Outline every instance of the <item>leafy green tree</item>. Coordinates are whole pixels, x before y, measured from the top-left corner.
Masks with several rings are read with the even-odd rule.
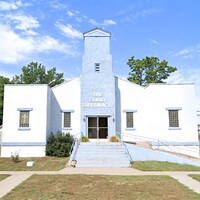
[[[12,81],[15,84],[47,84],[51,87],[52,87],[61,83],[64,81],[63,77],[63,73],[56,73],[56,68],[53,68],[47,71],[46,72],[46,68],[40,63],[36,62],[32,62],[26,66],[23,66],[22,69],[22,74],[18,76],[16,74]]]
[[[175,72],[177,69],[176,67],[170,66],[169,66],[167,61],[166,60],[160,61],[159,60],[157,57],[146,57],[140,60],[141,59],[135,59],[133,55],[128,61],[127,63],[129,66],[131,71],[130,71],[128,75],[129,75],[128,80],[137,84],[142,85],[144,86],[149,84],[150,83],[164,83],[164,79],[165,80],[169,77],[171,73]]]
[[[2,125],[3,113],[3,107],[4,93],[4,85],[6,84],[10,84],[11,83],[9,78],[8,78],[1,76],[0,77],[0,125]]]

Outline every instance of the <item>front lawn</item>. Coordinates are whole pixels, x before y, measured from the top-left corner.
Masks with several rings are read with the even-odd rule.
[[[0,171],[56,171],[64,168],[65,167],[67,162],[68,162],[68,158],[64,157],[41,157],[39,158],[19,158],[19,162],[15,163],[10,159],[12,158],[0,158]],[[29,161],[34,161],[34,165],[31,167],[27,167],[26,164]]]
[[[189,174],[189,176],[198,181],[200,181],[200,174]]]
[[[0,181],[4,180],[6,178],[10,176],[8,175],[1,174],[3,175],[1,175],[0,173]]]
[[[152,161],[135,161],[134,163],[133,161],[132,167],[138,169],[138,170],[147,171],[200,171],[200,167],[197,167],[192,165],[188,165],[173,163],[168,162]]]
[[[181,200],[195,200],[200,199],[200,195],[195,193],[174,179],[168,176],[121,176],[77,175],[34,175],[18,186],[4,197],[3,196],[2,200],[13,200],[11,199],[20,200],[33,200],[38,199],[47,200],[51,199],[60,200],[66,199],[77,200],[103,200],[133,200],[131,199],[140,200]]]

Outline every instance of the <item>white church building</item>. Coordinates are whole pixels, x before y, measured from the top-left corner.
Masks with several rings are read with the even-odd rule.
[[[40,157],[45,156],[45,151],[47,139],[51,132],[55,134],[60,131],[74,135],[81,133],[92,141],[108,141],[111,136],[117,136],[124,135],[123,139],[127,141],[134,141],[135,136],[146,138],[153,138],[180,146],[198,146],[198,139],[194,84],[150,84],[146,88],[115,76],[112,71],[112,57],[110,53],[110,43],[111,33],[97,28],[84,33],[84,52],[82,66],[82,74],[78,77],[51,88],[47,85],[41,85],[37,84],[29,85],[5,85],[3,124],[1,139],[1,157],[10,157],[12,152],[19,152],[21,157]]]

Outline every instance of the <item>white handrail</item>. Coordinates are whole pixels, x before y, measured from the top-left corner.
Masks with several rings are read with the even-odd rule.
[[[125,143],[124,137],[134,138],[133,139],[149,142],[148,143],[152,146],[157,146],[158,149],[163,146],[167,148],[171,152],[177,153],[181,151],[186,151],[192,153],[196,153],[196,155],[199,155],[200,158],[200,144],[196,146],[199,146],[199,150],[196,148],[189,146],[185,147],[181,147],[177,145],[172,145],[173,143],[175,144],[176,142],[170,141],[166,141],[159,139],[157,139],[149,137],[136,135],[128,133],[121,133],[120,135],[121,141],[122,139]],[[181,144],[179,143],[177,141],[177,144]],[[154,143],[155,143],[155,145],[151,144]]]
[[[0,141],[1,143],[1,139],[2,133],[3,125],[0,125]]]
[[[128,155],[130,162],[132,162],[132,158],[126,145],[124,140],[123,139],[123,135],[118,132],[116,132],[116,136],[120,139],[121,144],[125,147],[126,154]]]
[[[81,132],[77,134],[74,136],[73,142],[71,146],[70,151],[69,153],[70,157],[68,165],[70,166],[73,159],[74,159],[75,153],[78,147],[78,141],[80,141],[81,137],[82,139],[83,133]]]

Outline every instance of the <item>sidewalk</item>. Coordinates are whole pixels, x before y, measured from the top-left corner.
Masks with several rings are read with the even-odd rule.
[[[195,180],[188,176],[188,174],[200,174],[200,172],[146,172],[140,171],[136,169],[130,168],[65,168],[59,171],[0,171],[0,174],[5,174],[12,175],[0,182],[0,198],[4,196],[18,185],[30,177],[31,175],[36,174],[47,174],[51,175],[56,174],[92,174],[111,175],[142,175],[140,176],[149,175],[166,175],[170,176],[194,191],[200,194],[200,182]]]

